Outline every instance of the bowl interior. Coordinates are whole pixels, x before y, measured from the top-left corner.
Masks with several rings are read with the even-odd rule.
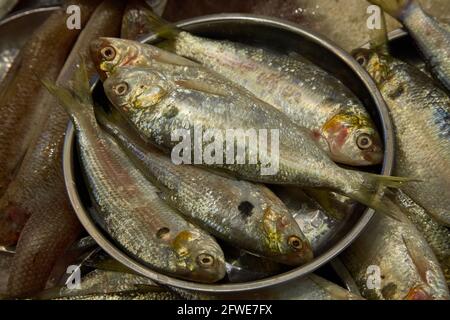
[[[346,53],[332,44],[311,33],[302,29],[295,25],[278,20],[247,15],[215,15],[185,21],[178,24],[186,30],[198,35],[216,39],[224,39],[240,42],[278,52],[282,54],[301,55],[333,74],[352,90],[363,102],[374,120],[385,142],[385,159],[383,165],[366,168],[370,171],[389,175],[392,168],[393,154],[392,130],[387,110],[373,82],[361,67]],[[333,258],[355,239],[370,219],[374,211],[359,206],[348,219],[342,222],[342,228],[316,256],[312,262],[281,274],[264,279],[245,283],[229,283],[201,284],[177,279],[157,273],[122,252],[99,226],[91,214],[91,205],[86,186],[82,178],[80,165],[75,146],[73,127],[69,125],[66,140],[64,159],[65,178],[70,198],[80,220],[92,237],[112,256],[132,269],[162,284],[192,290],[207,292],[225,292],[253,290],[277,285],[309,273]],[[108,103],[99,81],[94,88],[93,97],[100,104]],[[155,35],[144,38],[143,42],[156,43],[160,40]]]

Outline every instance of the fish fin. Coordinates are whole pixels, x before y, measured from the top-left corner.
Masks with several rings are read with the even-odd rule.
[[[203,92],[206,93],[220,96],[224,97],[228,96],[227,91],[223,90],[218,87],[213,86],[213,84],[202,81],[200,81],[192,79],[184,79],[180,80],[176,80],[175,82],[177,85],[186,89]]]
[[[344,213],[334,206],[331,200],[331,199],[330,195],[331,191],[320,189],[314,189],[310,188],[308,189],[304,189],[308,196],[312,198],[329,216],[337,220],[342,220],[344,217]]]
[[[182,30],[177,27],[171,23],[165,20],[159,16],[150,8],[146,13],[146,17],[149,24],[155,33],[162,38],[167,39],[175,39]]]
[[[371,3],[380,7],[387,13],[397,19],[401,19],[402,16],[405,11],[412,5],[417,5],[417,1],[415,0],[367,0]]]
[[[418,181],[413,179],[402,177],[383,176],[364,172],[359,173],[364,178],[364,183],[356,188],[355,191],[343,194],[361,203],[374,209],[378,212],[390,217],[399,222],[409,222],[409,221],[403,212],[401,206],[397,204],[390,190],[386,189],[386,187],[393,188],[401,188],[404,184],[409,182]]]
[[[73,119],[82,119],[87,117],[89,118],[94,116],[93,109],[93,104],[85,62],[82,60],[75,70],[73,80],[69,82],[69,88],[55,84],[45,79],[41,80],[42,83],[46,88],[60,103],[61,107],[63,107]]]

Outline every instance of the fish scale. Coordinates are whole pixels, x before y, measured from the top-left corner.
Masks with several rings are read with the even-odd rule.
[[[199,168],[187,165],[178,166],[173,164],[169,158],[153,147],[146,145],[118,119],[117,115],[109,117],[98,111],[98,118],[106,130],[114,136],[122,147],[135,161],[145,175],[161,190],[160,196],[190,219],[216,236],[237,246],[287,264],[297,264],[302,263],[312,258],[312,254],[308,243],[293,219],[281,201],[264,186],[247,182],[219,176]],[[266,215],[268,209],[283,226],[276,230],[283,242],[276,245],[279,250],[273,251],[270,245],[270,239],[264,230],[264,224],[268,223]],[[289,240],[294,237],[303,243],[299,250],[289,246]],[[245,203],[250,207],[250,212],[246,212],[241,206]]]
[[[47,87],[66,109],[73,121],[78,139],[78,148],[84,171],[84,177],[96,210],[96,214],[101,224],[118,245],[134,258],[139,260],[155,270],[168,275],[200,282],[216,282],[225,276],[225,270],[223,252],[211,236],[186,221],[157,195],[158,191],[153,185],[149,183],[113,140],[98,127],[94,114],[92,98],[90,94],[88,78],[82,64],[77,71],[70,91],[45,82]]]

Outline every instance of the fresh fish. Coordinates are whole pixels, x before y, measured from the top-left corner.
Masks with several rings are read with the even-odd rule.
[[[77,296],[70,296],[58,298],[54,300],[180,300],[179,296],[169,291],[159,289],[152,291],[133,291],[113,293],[96,294]]]
[[[121,150],[111,137],[102,132],[96,123],[86,70],[81,64],[72,85],[72,89],[67,89],[53,85],[46,81],[46,86],[57,98],[70,115],[75,126],[79,144],[79,150],[85,173],[85,177],[102,226],[119,245],[128,253],[159,272],[185,279],[201,282],[215,282],[224,277],[225,272],[223,252],[212,237],[186,221],[175,211],[159,198],[157,189],[152,186]]]
[[[222,294],[205,294],[187,291],[173,288],[180,295],[187,299],[206,300],[213,300],[217,299],[224,300],[228,299],[237,300],[364,300],[360,296],[353,294],[347,290],[325,279],[314,274],[310,274],[304,277],[290,281],[286,284],[275,287],[242,293],[238,292]]]
[[[310,130],[311,137],[337,162],[356,166],[379,164],[383,158],[382,142],[374,124],[361,101],[339,80],[303,57],[277,53],[264,49],[224,40],[219,41],[200,37],[175,29],[152,13],[148,13],[148,23],[153,23],[153,31],[160,31],[165,35],[172,33],[175,53],[195,60],[245,88],[259,98],[283,112],[295,123]],[[134,48],[130,48],[129,52],[136,52]]]
[[[438,80],[450,91],[450,26],[439,21],[425,12],[417,0],[399,0],[395,1],[381,0],[368,0],[371,2],[382,7],[385,12],[402,22],[402,23],[414,39],[425,59],[428,65],[429,69]]]
[[[55,11],[31,36],[14,62],[12,68],[15,69],[14,76],[2,89],[0,95],[0,197],[14,177],[15,173],[19,167],[33,137],[38,134],[48,115],[48,107],[45,103],[44,91],[38,78],[56,79],[65,61],[68,54],[80,31],[76,29],[70,30],[66,27],[67,16],[66,9],[68,4]],[[81,22],[84,26],[98,1],[76,0],[70,1],[70,5],[78,5],[80,9]],[[8,222],[1,221],[0,225],[7,223],[16,223],[21,224],[23,214],[18,212],[11,212],[8,217],[14,221]],[[0,230],[0,244],[3,235]]]
[[[97,294],[119,293],[124,292],[143,290],[152,291],[163,290],[159,287],[151,280],[145,277],[133,274],[110,271],[95,270],[82,277],[78,287],[73,288],[66,285],[61,287],[53,288],[47,290],[39,294],[36,298],[43,299],[53,299],[61,297],[82,296]]]
[[[398,190],[396,194],[396,198],[406,216],[411,220],[416,227],[422,234],[438,259],[443,271],[449,287],[450,289],[450,230],[436,222],[426,211],[400,190]]]
[[[12,237],[21,233],[13,263],[14,272],[9,281],[8,288],[10,296],[27,296],[43,289],[57,261],[71,244],[77,239],[81,226],[73,210],[68,197],[64,181],[62,163],[65,134],[69,118],[50,94],[45,92],[47,107],[50,111],[49,118],[39,135],[33,140],[15,179],[10,185],[4,195],[0,200],[0,214],[7,219],[12,214],[22,215],[23,223],[17,223],[7,230],[8,224],[1,229],[8,231]],[[65,84],[72,78],[76,66],[80,61],[80,56],[88,56],[88,45],[92,39],[102,35],[113,35],[118,34],[120,26],[120,20],[124,6],[113,0],[106,0],[96,9],[76,43],[57,79],[58,84]],[[89,72],[91,76],[95,74],[95,68],[91,64]]]
[[[449,299],[450,297],[444,276],[437,260],[432,251],[422,236],[411,223],[402,223],[381,215],[375,215],[363,232],[348,249],[339,256],[348,269],[358,285],[363,296],[369,299],[397,300],[402,299],[414,300],[433,299]]]
[[[282,186],[271,187],[275,193],[287,206],[305,236],[309,241],[315,255],[317,255],[329,246],[338,232],[344,227],[346,222],[353,210],[354,204],[348,198],[345,200],[329,198],[333,206],[340,209],[342,217],[338,218],[334,217],[320,206],[316,201],[299,188]]]
[[[405,193],[421,206],[441,224],[450,226],[450,97],[435,85],[431,79],[414,67],[394,58],[387,53],[377,49],[360,49],[355,52],[356,59],[363,65],[375,80],[388,106],[396,134],[395,138],[397,147],[394,173],[398,175],[413,177],[422,181],[420,182],[412,182],[402,188]]]
[[[153,47],[141,45],[154,55],[155,63],[151,68],[135,67],[120,67],[103,84],[107,96],[114,105],[134,126],[146,140],[166,150],[172,150],[172,155],[177,154],[185,143],[189,147],[183,157],[188,163],[191,159],[208,167],[226,171],[247,180],[258,182],[277,184],[292,184],[310,188],[325,188],[347,196],[380,211],[390,214],[395,211],[386,209],[387,201],[380,202],[378,198],[373,196],[380,185],[397,187],[410,179],[393,177],[386,177],[357,171],[347,170],[338,166],[321,150],[304,129],[292,123],[288,117],[274,108],[212,73],[190,64],[183,65],[185,59],[164,52]],[[258,133],[261,139],[267,139],[267,150],[257,150],[257,143],[245,143],[245,147],[241,145],[242,156],[236,156],[235,152],[229,152],[233,147],[236,140],[248,139],[257,139]],[[197,144],[198,130],[202,136],[204,130],[223,139],[217,143],[205,138]],[[171,136],[182,129],[187,136],[186,141],[179,142]],[[230,135],[230,129],[241,129],[240,139],[236,139],[236,135]],[[209,159],[206,163],[197,157],[197,149]],[[173,62],[175,64],[159,63],[160,60]],[[246,164],[244,159],[255,159],[253,163],[249,160]],[[104,41],[115,42],[113,38]]]
[[[98,111],[97,117],[107,132],[114,136],[123,149],[128,153],[147,178],[161,191],[160,196],[167,202],[186,216],[186,218],[218,238],[238,247],[285,264],[294,265],[302,264],[311,260],[313,255],[309,244],[285,206],[268,188],[262,185],[217,175],[198,167],[187,165],[175,165],[171,159],[155,148],[145,144],[123,124],[117,114],[109,117]]]

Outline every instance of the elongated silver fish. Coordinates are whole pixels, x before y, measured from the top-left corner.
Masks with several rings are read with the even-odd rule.
[[[184,214],[188,219],[217,237],[233,245],[285,264],[298,265],[306,262],[312,259],[312,252],[309,244],[284,204],[265,186],[231,178],[216,175],[200,168],[188,165],[175,165],[171,159],[155,148],[145,144],[134,134],[123,125],[117,115],[110,117],[98,111],[97,116],[104,128],[116,138],[118,142],[131,157],[142,171],[159,189],[164,200]]]
[[[426,13],[422,8],[419,2],[415,0],[399,0],[395,1],[387,0],[368,0],[371,2],[382,7],[387,13],[402,22],[410,34],[414,39],[425,59],[429,69],[438,80],[450,91],[450,26],[440,22],[435,18]]]
[[[403,176],[413,176],[422,181],[409,183],[402,190],[437,220],[442,224],[450,227],[450,97],[435,85],[431,79],[414,67],[377,50],[370,50],[362,49],[355,52],[355,56],[369,72],[376,82],[388,106],[393,121],[397,148],[396,157],[395,174]]]
[[[215,71],[251,92],[260,99],[270,104],[286,114],[295,123],[310,130],[309,134],[329,155],[336,162],[353,165],[368,165],[380,163],[383,157],[382,143],[375,126],[360,100],[335,77],[305,59],[275,53],[265,50],[227,41],[218,41],[197,37],[185,32],[179,32],[175,37],[175,52],[201,62],[205,66]],[[99,41],[92,47],[104,71],[110,72],[112,68],[130,63],[134,59],[144,53],[137,43],[133,45],[116,42]],[[109,60],[98,53],[105,52],[107,47],[116,52],[116,56]],[[143,66],[149,62],[141,58],[138,62]],[[154,15],[155,19],[160,19]]]
[[[376,209],[390,214],[391,210],[386,209],[388,201],[380,202],[378,197],[373,197],[380,185],[398,187],[408,179],[393,177],[385,177],[362,172],[343,169],[335,164],[324,151],[320,149],[303,128],[292,123],[286,115],[228,82],[201,68],[188,65],[156,63],[151,68],[125,67],[117,69],[104,83],[106,95],[118,110],[127,118],[146,140],[166,150],[172,150],[172,157],[181,162],[199,164],[217,169],[222,169],[247,180],[258,182],[278,184],[291,184],[313,188],[326,188],[347,196]],[[198,141],[198,130],[202,136],[204,131],[211,136]],[[178,59],[177,63],[182,63],[183,59],[172,56],[163,59]],[[259,138],[264,144],[258,143]]]
[[[104,228],[119,245],[127,252],[160,272],[182,278],[202,282],[214,282],[222,278],[225,274],[223,253],[214,239],[201,230],[187,222],[158,197],[157,189],[151,185],[120,149],[113,139],[101,131],[96,122],[86,73],[83,64],[77,71],[71,89],[60,88],[46,81],[44,82],[49,91],[57,98],[70,115],[75,126],[79,143],[79,148],[87,182],[100,219]]]
[[[421,207],[410,198],[402,191],[398,190],[396,193],[396,199],[402,208],[405,214],[422,234],[438,259],[443,271],[449,287],[450,289],[450,230],[446,227],[442,226],[429,215],[424,208]]]
[[[375,215],[364,231],[359,237],[340,257],[343,262],[349,270],[358,285],[363,296],[369,299],[395,300],[402,299],[414,300],[433,299],[449,299],[450,297],[444,275],[435,256],[423,237],[412,224],[399,222],[384,216]]]

